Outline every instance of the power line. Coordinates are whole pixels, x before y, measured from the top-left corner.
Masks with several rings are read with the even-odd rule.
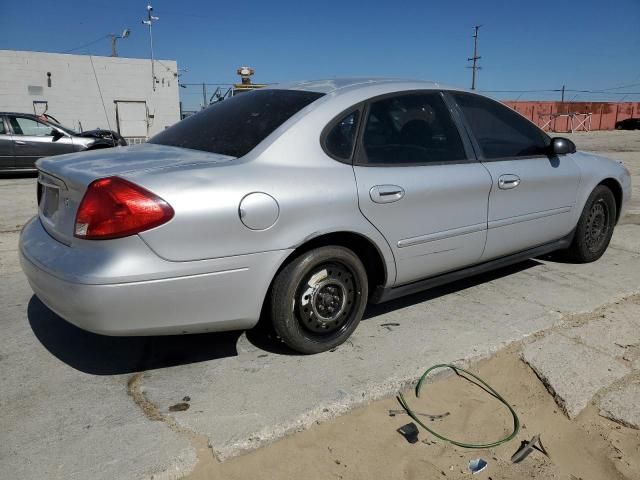
[[[111,127],[109,118],[101,89],[98,79],[93,61],[92,55],[89,55],[90,60],[94,76],[97,86],[101,100],[106,119],[109,130],[111,131]],[[113,133],[112,136],[113,138]]]
[[[88,47],[97,43],[109,37],[109,35],[105,35],[93,41],[75,48],[64,51],[60,53],[69,53]]]
[[[192,83],[182,83],[181,81],[181,85],[188,86],[202,86],[203,84],[207,86],[232,86],[236,84],[230,83],[210,83],[206,82]]]
[[[552,92],[560,92],[563,90],[561,89],[532,89],[530,90],[479,90],[479,92],[486,93],[531,93]]]
[[[640,95],[640,92],[613,92],[609,90],[583,90],[571,89],[567,89],[567,91],[582,93],[602,94],[613,95]]]
[[[561,92],[564,90],[561,88],[559,89],[540,89],[518,90],[479,90],[479,92],[484,93],[517,93],[521,94],[526,93],[546,93]],[[617,95],[640,95],[640,92],[613,92],[609,90],[592,90],[570,89],[564,89],[565,92],[582,93],[598,94]]]
[[[640,83],[631,83],[633,84],[628,84],[615,87],[607,88],[601,90],[607,91],[620,89],[637,86],[640,85]]]
[[[161,61],[156,59],[155,62],[159,63],[162,66],[169,72],[175,74],[177,74],[177,72],[175,72],[169,67]]]

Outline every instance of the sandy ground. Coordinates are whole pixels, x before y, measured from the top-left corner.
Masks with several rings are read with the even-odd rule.
[[[531,368],[520,359],[522,344],[518,343],[485,360],[471,366],[470,370],[491,385],[512,405],[521,421],[521,429],[516,439],[495,448],[476,450],[458,447],[438,439],[421,428],[418,443],[409,444],[396,430],[411,420],[405,415],[389,416],[389,410],[401,408],[395,399],[386,399],[355,410],[344,416],[288,437],[267,447],[222,463],[217,462],[203,448],[200,453],[200,462],[188,480],[202,480],[215,478],[236,479],[256,478],[267,479],[408,479],[464,479],[472,477],[467,468],[470,459],[481,458],[488,462],[487,468],[473,477],[480,479],[585,479],[628,480],[640,478],[640,431],[620,425],[599,415],[597,407],[591,403],[575,420],[568,420]],[[503,405],[476,385],[455,375],[444,374],[424,385],[419,399],[412,390],[404,391],[405,397],[415,411],[433,414],[450,413],[444,418],[425,422],[433,429],[446,436],[464,442],[488,443],[508,435],[513,426],[511,414]],[[539,433],[548,456],[535,451],[518,465],[509,460],[523,441],[530,439]],[[588,314],[565,319],[565,323],[583,323],[600,317],[604,311],[620,308],[620,304],[613,304]],[[640,313],[640,294],[621,302],[631,302]]]

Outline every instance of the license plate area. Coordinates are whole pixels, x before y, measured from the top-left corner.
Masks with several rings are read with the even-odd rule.
[[[59,189],[54,187],[44,186],[43,187],[41,202],[41,211],[44,216],[49,219],[52,219],[58,209],[60,196]]]
[[[41,172],[38,177],[37,197],[39,210],[42,216],[48,220],[53,221],[60,207],[61,191],[64,187],[64,183],[57,179]]]

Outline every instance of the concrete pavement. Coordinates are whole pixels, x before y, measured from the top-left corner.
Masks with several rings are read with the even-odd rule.
[[[637,407],[640,403],[640,361],[637,354],[640,349],[640,295],[635,295],[592,312],[567,318],[563,325],[550,331],[541,338],[525,346],[522,353],[522,359],[532,367],[554,397],[559,405],[570,418],[575,418],[592,401],[599,403],[601,414],[626,425],[638,428],[640,419]]]
[[[509,343],[553,327],[577,313],[587,312],[640,291],[640,228],[633,215],[640,214],[640,204],[632,205],[628,223],[617,228],[612,246],[601,260],[591,265],[574,265],[534,259],[509,268],[369,309],[365,319],[349,343],[334,351],[307,357],[293,355],[254,332],[172,337],[130,338],[101,337],[79,330],[55,316],[34,298],[19,268],[16,253],[17,229],[35,210],[35,179],[4,179],[0,181],[0,324],[3,334],[0,338],[0,478],[107,479],[178,478],[191,469],[207,443],[218,458],[225,459],[379,397],[388,396],[417,378],[431,364],[443,362],[466,362],[489,355]],[[636,175],[640,174],[640,156],[633,152],[613,152],[622,155]],[[185,411],[170,411],[181,402],[189,406]]]

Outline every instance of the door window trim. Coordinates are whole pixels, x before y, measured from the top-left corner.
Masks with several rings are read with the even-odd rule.
[[[477,157],[478,161],[483,163],[494,162],[513,161],[544,158],[545,159],[556,158],[557,156],[550,151],[545,154],[541,154],[521,156],[508,156],[493,158],[485,158],[480,145],[474,135],[461,107],[457,102],[453,94],[464,94],[483,98],[495,103],[504,108],[509,108],[500,102],[484,96],[462,90],[443,90],[443,95],[455,108],[460,121]],[[514,109],[514,113],[518,114],[525,120],[530,123],[551,143],[551,137],[532,122]]]
[[[0,114],[0,123],[4,128],[4,133],[0,133],[0,135],[3,135],[12,136],[12,131],[10,127],[9,122],[4,118],[7,117],[3,114]]]
[[[344,110],[332,119],[323,129],[320,136],[320,145],[325,154],[334,160],[344,164],[353,165],[359,139],[363,123],[364,123],[364,106],[365,102],[360,102]],[[333,154],[327,146],[327,138],[335,126],[339,124],[346,117],[356,112],[358,112],[358,123],[355,136],[354,141],[349,158],[342,158]]]
[[[362,121],[359,127],[358,136],[353,156],[353,165],[361,167],[382,168],[427,166],[436,166],[462,164],[478,163],[479,159],[475,153],[472,144],[467,137],[464,127],[457,115],[451,108],[444,95],[442,90],[438,89],[415,89],[413,90],[396,91],[368,98],[364,103],[364,107],[362,110]],[[378,101],[394,97],[398,97],[411,95],[430,94],[433,93],[439,94],[446,108],[450,115],[450,119],[459,135],[465,154],[465,159],[452,160],[433,162],[410,162],[386,164],[380,163],[367,163],[363,143],[364,131],[364,126],[368,120],[369,112],[372,104]]]

